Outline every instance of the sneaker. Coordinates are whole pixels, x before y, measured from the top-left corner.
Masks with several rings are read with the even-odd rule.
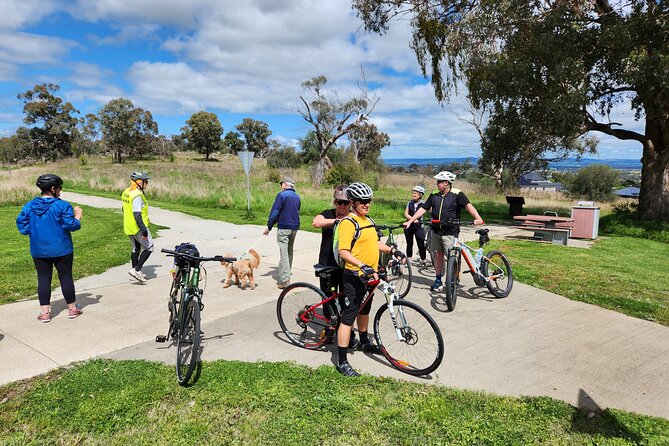
[[[50,322],[51,318],[50,317],[50,313],[40,313],[37,318],[40,322],[46,323]]]
[[[71,319],[77,318],[79,316],[83,313],[83,311],[77,307],[70,309],[68,309],[68,318]]]
[[[284,289],[289,286],[290,282],[288,281],[286,282],[278,282],[277,284],[277,288],[280,289]]]
[[[141,271],[137,272],[140,274],[143,279],[143,281],[144,281],[148,280],[147,276]]]
[[[441,280],[437,279],[436,279],[430,289],[433,291],[441,291],[443,288],[443,284]]]
[[[370,341],[369,342],[361,344],[360,343],[360,348],[363,352],[375,354],[380,354],[382,353],[380,348],[375,344]]]
[[[128,274],[137,280],[141,282],[145,282],[146,280],[145,276],[140,272],[142,271],[138,271],[133,268],[130,268],[132,269],[128,271]]]
[[[360,376],[360,374],[354,370],[350,364],[346,361],[336,366],[337,371],[343,375],[347,377],[356,377]]]

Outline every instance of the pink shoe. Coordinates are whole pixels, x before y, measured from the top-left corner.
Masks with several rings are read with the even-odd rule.
[[[40,322],[46,323],[50,322],[51,318],[50,317],[50,313],[40,313],[37,318]]]
[[[76,307],[72,309],[69,309],[68,312],[68,318],[71,319],[77,318],[77,317],[83,313],[84,312],[80,309]]]

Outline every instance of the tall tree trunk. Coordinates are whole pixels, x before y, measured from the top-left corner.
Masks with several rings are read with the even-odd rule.
[[[650,136],[644,144],[642,163],[642,172],[639,202],[639,217],[644,220],[658,220],[669,221],[669,132],[660,125],[651,126],[654,124],[647,119],[646,128],[646,135]]]
[[[325,176],[326,164],[326,158],[322,156],[316,164],[314,168],[313,183],[316,187],[322,185]]]

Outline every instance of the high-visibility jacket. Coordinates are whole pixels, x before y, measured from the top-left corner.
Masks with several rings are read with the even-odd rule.
[[[127,235],[134,235],[138,233],[140,229],[135,219],[133,211],[133,200],[140,195],[143,203],[142,205],[141,214],[142,220],[146,228],[149,228],[148,206],[148,202],[142,191],[138,189],[127,188],[122,195],[123,216],[124,228],[124,233]]]

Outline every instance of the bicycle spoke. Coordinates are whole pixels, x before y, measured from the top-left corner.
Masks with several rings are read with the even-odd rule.
[[[322,291],[309,284],[303,283],[292,284],[282,292],[277,302],[277,318],[284,333],[290,341],[299,346],[310,349],[318,348],[326,342],[322,331],[330,326],[329,319],[325,317],[323,306],[318,305],[325,297]]]

